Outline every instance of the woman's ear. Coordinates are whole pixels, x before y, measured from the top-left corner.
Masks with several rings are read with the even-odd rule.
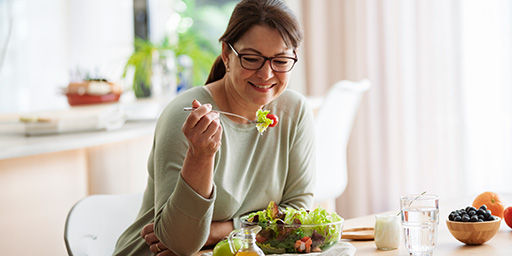
[[[228,46],[226,42],[222,42],[222,48],[221,57],[224,64],[226,68],[226,70],[229,69],[229,55],[231,51],[230,47]]]

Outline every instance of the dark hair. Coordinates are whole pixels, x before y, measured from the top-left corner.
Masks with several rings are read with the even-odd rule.
[[[278,31],[288,47],[297,48],[302,40],[302,31],[295,16],[282,0],[241,0],[235,7],[231,16],[226,30],[223,35],[219,38],[219,41],[229,43],[233,45],[236,42],[254,25],[266,25]],[[206,84],[219,80],[224,76],[226,71],[221,56],[218,56],[215,61],[212,67],[209,75]]]

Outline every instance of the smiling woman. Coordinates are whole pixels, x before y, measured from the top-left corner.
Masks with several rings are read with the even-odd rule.
[[[148,182],[140,213],[136,220],[119,238],[114,255],[149,255],[163,251],[180,255],[191,255],[205,246],[212,246],[240,225],[239,217],[246,213],[264,209],[270,201],[276,201],[281,207],[310,208],[313,201],[314,159],[313,120],[304,97],[296,92],[287,89],[292,70],[297,59],[296,50],[302,38],[302,32],[295,17],[282,0],[243,0],[235,7],[225,32],[221,37],[222,51],[212,68],[206,86],[193,88],[176,97],[165,109],[159,119],[155,133],[154,142],[148,163]],[[261,136],[254,125],[243,119],[218,114],[217,110],[233,113],[255,121],[258,111],[267,111],[280,117],[279,124]],[[190,112],[182,111],[186,107],[195,108]]]

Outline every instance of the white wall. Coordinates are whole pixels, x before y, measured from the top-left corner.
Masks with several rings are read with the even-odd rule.
[[[85,71],[102,75],[114,80],[119,79],[123,65],[132,50],[133,36],[133,19],[132,0],[110,0],[106,1],[96,0],[5,0],[0,2],[0,55],[5,46],[9,29],[9,24],[12,24],[12,33],[8,43],[4,62],[0,74],[0,113],[10,113],[63,108],[68,108],[66,98],[59,93],[59,88],[66,86],[70,78],[69,72],[79,67]]]
[[[293,89],[302,93],[305,94],[307,93],[306,77],[306,73],[305,58],[303,42],[299,48],[297,53],[299,60],[294,67],[292,75],[289,82],[289,88]],[[302,5],[300,0],[286,0],[287,4],[294,13],[301,24],[304,29],[303,21],[302,12]]]

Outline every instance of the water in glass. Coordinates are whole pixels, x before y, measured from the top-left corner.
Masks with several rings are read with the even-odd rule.
[[[411,255],[432,255],[437,241],[438,226],[439,220],[439,215],[438,200],[436,196],[434,198],[426,199],[417,199],[424,202],[410,202],[415,201],[414,197],[410,197],[406,199],[402,198],[401,209],[401,219],[404,235],[405,245]]]

